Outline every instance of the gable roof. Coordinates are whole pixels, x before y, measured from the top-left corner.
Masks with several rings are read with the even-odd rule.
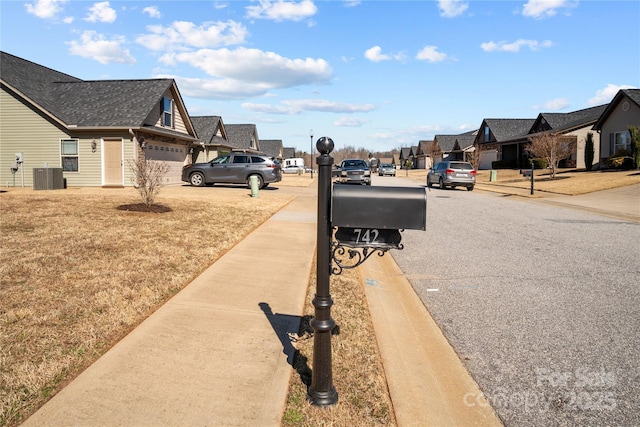
[[[283,150],[283,158],[287,159],[290,158],[294,158],[295,156],[295,148],[293,147],[284,147]]]
[[[283,154],[283,147],[282,140],[260,140],[260,150],[266,154],[278,158],[282,158]]]
[[[640,89],[622,89],[615,95],[612,101],[608,104],[606,108],[593,126],[593,130],[600,130],[610,115],[621,101],[626,98],[633,103],[638,107],[640,107]]]
[[[220,116],[191,116],[191,120],[196,131],[196,133],[200,141],[205,145],[211,145],[227,147],[231,147],[226,139],[222,136],[218,136],[218,129],[222,135],[225,135],[225,129]]]
[[[569,130],[595,123],[605,110],[608,104],[597,106],[566,113],[540,113],[529,133],[534,133],[551,130],[551,131],[560,132]]]
[[[177,101],[178,110],[185,116],[185,125],[188,131],[195,133],[190,122],[174,79],[118,80],[85,81],[4,52],[0,52],[0,79],[5,86],[65,127],[118,127],[153,128],[145,125],[145,121],[153,109],[157,107],[166,92],[171,89]],[[170,130],[157,128],[166,133],[175,133]]]
[[[483,123],[488,126],[496,141],[499,142],[513,138],[513,137],[528,134],[528,133],[536,119],[484,119]],[[479,133],[477,137],[483,137]]]
[[[238,149],[252,149],[254,148],[259,150],[259,145],[256,126],[255,124],[230,124],[226,125],[227,139],[231,146]],[[255,140],[257,146],[253,148],[252,143]]]
[[[401,150],[400,155],[400,159],[408,159],[414,155],[413,152],[412,147],[402,147]]]
[[[434,141],[439,147],[442,152],[445,153],[453,151],[456,143],[456,139],[458,135],[447,135],[442,134],[442,135],[434,135]]]

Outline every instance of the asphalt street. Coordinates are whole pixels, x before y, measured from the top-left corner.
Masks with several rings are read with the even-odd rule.
[[[404,250],[390,252],[447,338],[506,426],[640,425],[640,352],[640,279],[640,224],[516,197],[485,192],[434,188],[428,191],[427,232],[403,231]],[[376,178],[373,185],[408,185],[409,181],[398,178]],[[465,405],[481,405],[479,396],[465,396]]]

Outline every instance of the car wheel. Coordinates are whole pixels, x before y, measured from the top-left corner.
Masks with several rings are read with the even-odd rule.
[[[250,181],[251,177],[252,176],[256,176],[258,179],[258,188],[262,188],[262,187],[264,184],[264,182],[261,176],[257,174],[252,174],[254,175],[250,175],[247,179],[246,184],[250,189],[251,187]]]
[[[261,187],[261,189],[264,189],[268,187],[269,185],[269,183],[264,183]]]
[[[439,182],[439,186],[441,189],[445,189],[446,188],[444,184],[443,178],[441,177],[440,176]]]
[[[473,191],[474,187],[473,185],[469,186],[467,188],[468,191]]]
[[[190,177],[190,183],[192,186],[196,186],[200,187],[205,185],[205,181],[203,173],[199,172],[194,172]]]

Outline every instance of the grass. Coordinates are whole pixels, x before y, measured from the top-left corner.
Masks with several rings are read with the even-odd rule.
[[[248,189],[226,187],[198,188],[177,186],[164,188],[156,201],[162,206],[161,213],[145,213],[123,210],[123,206],[138,204],[140,200],[134,189],[71,188],[66,190],[36,191],[25,189],[9,189],[0,195],[0,301],[0,400],[2,408],[0,425],[16,426],[38,408],[51,396],[240,240],[293,198],[292,194],[281,191],[262,190],[258,198],[250,198]],[[297,185],[292,179],[288,184]]]
[[[640,184],[640,172],[636,170],[626,171],[588,171],[573,169],[560,170],[555,179],[551,179],[547,169],[535,170],[534,181],[534,187],[535,191],[566,195],[577,195],[635,184]],[[518,170],[501,169],[496,171],[497,181],[490,181],[490,170],[478,170],[477,179],[478,188],[490,188],[507,191],[511,188],[516,189],[530,189],[530,178],[523,177]],[[417,181],[426,182],[427,170],[421,169],[409,170],[408,178]],[[398,171],[398,177],[407,177],[406,170]]]
[[[332,316],[337,323],[332,335],[332,357],[333,383],[339,395],[338,403],[332,407],[326,408],[312,406],[306,399],[307,388],[311,382],[311,369],[313,362],[313,330],[307,323],[313,316],[313,307],[311,303],[315,292],[315,267],[310,282],[305,308],[305,312],[299,334],[299,340],[294,343],[296,350],[295,366],[296,370],[291,378],[289,392],[282,423],[286,426],[333,426],[337,427],[368,426],[396,426],[395,419],[371,319],[369,313],[362,281],[355,270],[344,270],[340,276],[331,276],[331,294],[334,301]]]

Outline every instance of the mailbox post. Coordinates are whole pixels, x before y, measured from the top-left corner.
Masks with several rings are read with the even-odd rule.
[[[331,334],[336,322],[331,316],[332,298],[330,292],[330,274],[340,274],[345,269],[356,268],[376,252],[380,257],[390,249],[403,249],[400,231],[405,229],[426,230],[426,190],[422,187],[356,187],[338,183],[332,192],[331,180],[333,159],[330,155],[335,144],[329,137],[321,137],[315,144],[320,155],[316,160],[318,168],[317,265],[317,284],[313,304],[316,312],[310,324],[314,331],[312,381],[307,393],[307,399],[315,406],[331,406],[338,402],[338,394],[332,382],[332,363]]]
[[[315,309],[315,314],[310,324],[314,330],[312,381],[308,391],[308,399],[315,406],[329,406],[338,402],[338,394],[332,382],[332,366],[331,333],[335,325],[335,321],[331,316],[331,308],[333,301],[330,294],[331,252],[332,231],[330,225],[331,203],[331,177],[333,158],[329,155],[334,148],[334,144],[331,138],[323,137],[316,142],[316,147],[321,154],[316,160],[319,168],[318,175],[318,206],[317,229],[317,257],[316,292],[313,302]]]

